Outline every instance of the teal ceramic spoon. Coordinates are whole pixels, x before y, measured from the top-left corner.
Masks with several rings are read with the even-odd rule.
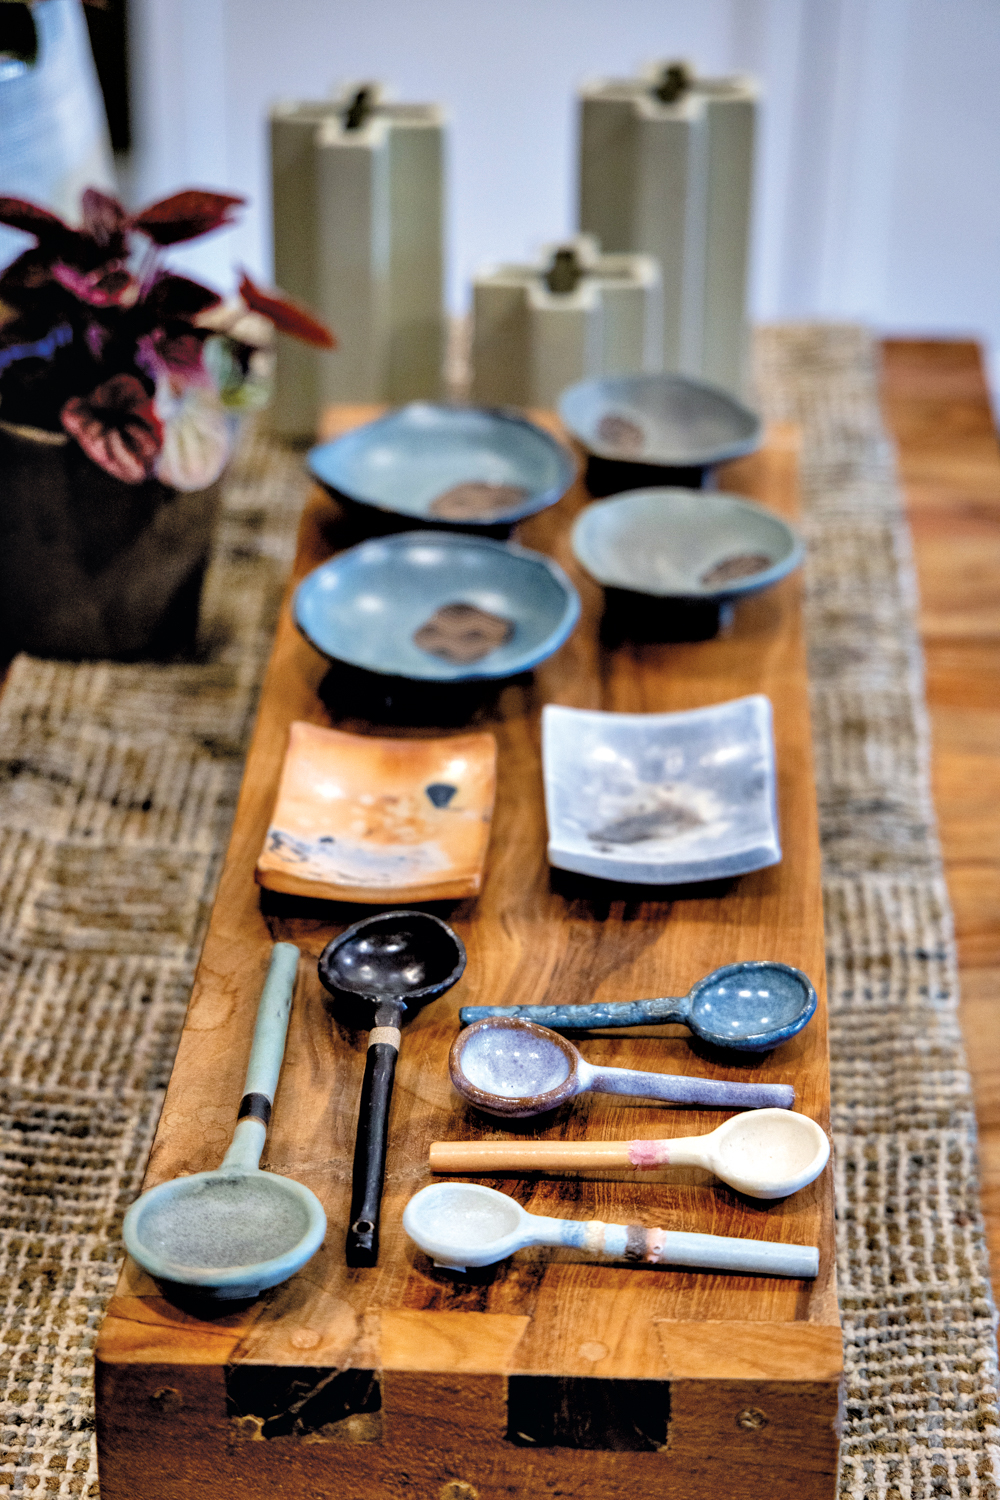
[[[604,1003],[545,1006],[463,1007],[459,1013],[462,1027],[490,1017],[524,1018],[559,1031],[668,1023],[682,1023],[704,1042],[734,1051],[753,1052],[767,1051],[801,1031],[815,1012],[817,1001],[815,990],[805,973],[780,962],[747,961],[718,968],[693,986],[687,996]]]
[[[259,1006],[245,1083],[232,1142],[219,1168],[164,1182],[146,1192],[130,1207],[123,1224],[124,1243],[131,1256],[158,1280],[215,1300],[248,1299],[292,1276],[318,1250],[326,1231],[326,1218],[319,1200],[305,1185],[259,1168],[283,1055],[299,955],[297,946],[276,942]]]

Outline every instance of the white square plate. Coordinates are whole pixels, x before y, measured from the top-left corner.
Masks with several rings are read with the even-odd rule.
[[[781,859],[776,806],[775,759],[771,704],[765,695],[752,695],[706,708],[665,714],[612,713],[548,705],[543,710],[543,762],[550,863],[557,868],[616,881],[645,884],[678,884],[737,875],[778,863]]]

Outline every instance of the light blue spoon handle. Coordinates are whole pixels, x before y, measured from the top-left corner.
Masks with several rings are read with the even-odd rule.
[[[458,1014],[463,1027],[482,1019],[493,1017],[516,1017],[526,1019],[559,1031],[667,1023],[688,1023],[690,1005],[689,997],[655,998],[630,1001],[551,1006],[535,1005],[507,1006],[463,1006]]]
[[[245,1171],[257,1169],[263,1148],[283,1057],[299,957],[298,947],[287,943],[277,943],[273,946],[270,965],[259,1003],[244,1088],[233,1138],[222,1164],[223,1168]]]
[[[675,1103],[712,1108],[791,1108],[794,1101],[794,1087],[784,1084],[743,1083],[736,1081],[711,1079],[695,1076],[645,1072],[613,1067],[597,1067],[581,1062],[577,1070],[582,1086],[598,1092],[653,1098]]]
[[[707,1234],[644,1228],[639,1225],[621,1225],[530,1216],[531,1229],[524,1242],[573,1247],[607,1255],[635,1263],[678,1265],[740,1273],[756,1273],[798,1278],[812,1278],[818,1274],[818,1247]]]
[[[295,945],[279,942],[274,944],[269,969],[260,999],[240,1110],[241,1119],[248,1112],[242,1107],[250,1096],[266,1099],[269,1107],[273,1102],[284,1053],[292,1000],[297,974],[299,951]]]

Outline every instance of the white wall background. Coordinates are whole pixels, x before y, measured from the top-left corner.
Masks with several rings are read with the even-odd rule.
[[[239,229],[205,242],[190,257],[205,276],[224,284],[235,261],[268,275],[270,267],[269,186],[265,118],[273,99],[323,96],[342,80],[378,78],[403,99],[443,102],[451,117],[449,204],[451,306],[461,309],[473,269],[490,260],[522,257],[575,224],[575,86],[586,77],[631,74],[643,60],[684,55],[706,74],[749,70],[762,80],[766,100],[756,208],[751,304],[757,318],[860,317],[885,330],[976,335],[1000,352],[1000,0],[479,0],[132,0],[138,144],[130,193],[139,200],[193,183],[242,191],[253,201]]]

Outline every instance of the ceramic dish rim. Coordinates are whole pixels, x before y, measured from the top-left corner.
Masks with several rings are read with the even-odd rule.
[[[665,710],[654,713],[633,713],[574,707],[570,705],[547,703],[542,708],[541,722],[543,786],[547,836],[546,855],[552,867],[594,879],[641,886],[667,886],[730,878],[779,864],[783,858],[777,794],[777,753],[773,725],[773,706],[767,693],[752,693],[718,703],[680,710]],[[761,843],[746,846],[745,856],[738,851],[711,860],[677,862],[676,872],[666,877],[651,872],[665,866],[621,858],[609,859],[596,852],[577,855],[573,850],[561,848],[556,842],[554,832],[556,821],[553,815],[546,748],[551,731],[547,727],[563,713],[620,720],[659,721],[712,714],[735,705],[754,701],[765,703],[767,710],[767,737],[770,753],[770,774],[765,796],[775,854],[747,863],[747,856],[751,850],[764,850]],[[627,867],[632,873],[619,873]]]
[[[547,555],[516,543],[458,531],[427,528],[420,530],[392,533],[386,536],[368,538],[329,557],[308,572],[296,585],[289,605],[295,627],[311,647],[327,660],[342,663],[377,676],[415,682],[444,684],[484,680],[503,680],[533,669],[558,651],[570,637],[580,620],[581,606],[579,592],[557,561]],[[384,667],[366,665],[348,657],[333,654],[312,638],[299,615],[299,601],[305,585],[323,570],[341,565],[345,559],[373,547],[427,546],[436,543],[452,547],[471,546],[511,554],[532,565],[543,565],[566,600],[560,619],[547,636],[516,667],[491,668],[471,663],[463,670],[445,675],[430,672],[417,676]]]
[[[592,501],[577,515],[570,532],[570,543],[574,558],[590,577],[606,589],[615,589],[657,599],[695,602],[724,601],[759,592],[780,581],[804,562],[806,553],[803,538],[785,519],[749,498],[726,491],[690,490],[680,486],[646,486]],[[587,530],[589,518],[614,511],[626,511],[629,502],[651,496],[690,499],[696,497],[701,504],[711,506],[717,499],[731,502],[729,507],[755,515],[762,515],[787,533],[792,544],[787,556],[754,574],[731,580],[717,588],[694,589],[684,592],[643,587],[603,575],[583,555],[579,541]]]
[[[577,465],[569,449],[549,432],[512,407],[468,405],[418,399],[403,404],[326,442],[313,445],[305,454],[305,465],[312,478],[329,493],[385,515],[398,516],[409,523],[424,520],[431,526],[452,526],[477,532],[482,529],[514,524],[556,504],[571,488],[577,473]],[[450,414],[470,411],[523,428],[540,437],[554,449],[565,476],[565,481],[542,491],[535,491],[521,504],[485,517],[474,517],[451,520],[414,511],[403,511],[385,502],[366,497],[357,492],[339,488],[316,470],[315,459],[317,454],[335,447],[349,438],[388,423],[415,406],[422,406]]]
[[[567,430],[587,452],[607,461],[628,465],[638,465],[671,469],[706,468],[755,452],[763,445],[764,423],[761,416],[722,386],[676,372],[662,371],[590,377],[573,383],[561,392],[558,402],[558,414]],[[629,456],[580,432],[566,412],[567,399],[583,388],[611,385],[616,382],[658,381],[665,381],[717,396],[752,419],[754,430],[747,438],[734,440],[710,449],[692,450],[685,456],[662,457],[650,451]]]
[[[429,1002],[445,993],[460,980],[467,966],[467,951],[461,937],[449,924],[435,914],[410,907],[402,907],[374,913],[351,924],[327,943],[317,959],[317,974],[325,990],[336,998],[354,1002],[366,997],[364,992],[341,987],[326,977],[327,955],[354,938],[363,930],[378,924],[416,917],[428,921],[443,932],[455,947],[456,961],[446,978],[407,992],[403,997],[405,1010],[408,1002]]]
[[[248,1299],[292,1276],[306,1264],[318,1250],[327,1233],[328,1223],[323,1205],[313,1191],[295,1179],[259,1168],[228,1171],[222,1166],[182,1177],[169,1179],[148,1189],[131,1204],[122,1223],[122,1237],[129,1255],[155,1279],[225,1300],[241,1300],[240,1288],[257,1286],[258,1291],[245,1293]],[[192,1267],[159,1254],[143,1242],[139,1228],[154,1195],[167,1200],[185,1191],[190,1184],[223,1176],[248,1177],[261,1175],[280,1182],[283,1190],[291,1189],[306,1209],[308,1224],[304,1235],[289,1249],[266,1260],[225,1267]],[[182,1182],[186,1186],[172,1195],[161,1190]]]

